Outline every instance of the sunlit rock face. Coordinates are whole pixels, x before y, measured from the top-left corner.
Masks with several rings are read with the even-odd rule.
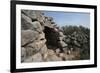
[[[55,61],[59,61],[74,60],[78,60],[82,59],[80,57],[81,53],[80,55],[81,50],[80,52],[81,45],[80,42],[85,44],[89,41],[87,41],[88,36],[80,33],[75,32],[70,35],[64,35],[64,32],[59,29],[56,26],[55,28],[56,22],[54,22],[52,17],[48,17],[44,15],[44,13],[40,11],[26,10],[21,10],[21,62],[42,62]],[[83,45],[84,47],[84,44]]]

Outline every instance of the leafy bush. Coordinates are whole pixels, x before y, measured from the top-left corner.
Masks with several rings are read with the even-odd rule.
[[[89,59],[90,57],[90,29],[82,26],[64,26],[60,29],[62,29],[62,32],[66,35],[65,42],[69,45],[67,46],[71,47],[75,49],[79,48],[80,52],[80,59]],[[68,42],[68,40],[69,40],[69,41]]]

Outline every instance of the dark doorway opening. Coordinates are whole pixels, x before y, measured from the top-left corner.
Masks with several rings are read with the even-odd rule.
[[[47,41],[46,44],[49,50],[50,49],[58,48],[59,44],[58,46],[59,37],[59,33],[57,32],[52,28],[46,27],[45,25],[44,34],[45,32],[45,37]]]

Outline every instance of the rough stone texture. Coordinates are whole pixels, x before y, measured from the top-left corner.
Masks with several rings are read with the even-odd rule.
[[[25,60],[26,56],[26,51],[24,47],[22,47],[21,50],[21,62],[23,62]]]
[[[62,58],[59,57],[55,55],[48,55],[46,59],[46,61],[62,61]]]
[[[32,29],[32,25],[33,27],[31,20],[32,19],[23,14],[21,14],[21,29],[23,30]]]
[[[88,36],[83,34],[80,32],[74,32],[69,35],[62,34],[65,32],[61,30],[60,30],[58,26],[57,28],[56,22],[54,22],[52,17],[49,17],[45,16],[45,14],[40,11],[26,10],[21,10],[21,62],[39,62],[56,61],[61,61],[72,60],[76,60],[80,59],[80,48],[82,48],[81,45],[87,48],[85,45],[88,41],[87,40]]]
[[[34,21],[33,23],[32,21],[33,28],[32,26],[33,30],[34,30],[41,33],[43,30],[41,25],[40,22],[36,21]]]
[[[40,53],[44,55],[46,52],[47,54],[47,46],[45,45],[40,49]]]
[[[39,34],[38,33],[38,32],[30,30],[22,30],[21,33],[21,44],[22,46],[27,45],[27,44],[32,42],[36,40],[37,39]]]
[[[47,56],[45,60],[48,61],[62,61],[62,58],[58,57],[53,50],[48,50]]]
[[[25,60],[24,62],[43,62],[42,55],[39,53],[35,53],[37,54],[33,55],[26,59]]]

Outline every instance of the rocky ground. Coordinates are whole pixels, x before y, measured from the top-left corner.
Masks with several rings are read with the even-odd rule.
[[[85,34],[85,33],[82,32],[84,31],[74,31],[70,33],[72,34],[66,34],[65,29],[66,28],[61,29],[59,28],[55,22],[54,22],[52,17],[48,17],[44,15],[45,14],[40,11],[25,10],[21,10],[21,62],[39,62],[56,61],[61,61],[72,60],[89,59],[89,48],[90,48],[88,44],[89,44],[89,35]],[[85,52],[84,50],[85,48]]]

